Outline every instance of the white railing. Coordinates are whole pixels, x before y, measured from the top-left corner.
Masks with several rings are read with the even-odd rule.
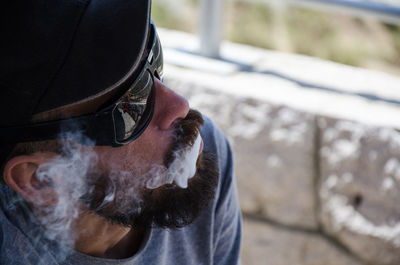
[[[199,30],[200,38],[200,52],[203,56],[212,57],[219,57],[219,51],[220,43],[223,38],[223,22],[224,4],[224,0],[200,0],[200,26]]]
[[[387,23],[400,25],[400,4],[396,6],[382,0],[369,1],[361,0],[246,0],[244,1],[261,2],[273,5],[279,3],[280,6],[290,6],[288,5],[298,6],[332,12],[346,13],[347,14],[358,17],[373,17]],[[224,5],[225,0],[200,0],[199,2],[201,11],[199,24],[200,42],[200,51],[201,55],[209,57],[218,58],[220,45],[223,38],[223,27]]]

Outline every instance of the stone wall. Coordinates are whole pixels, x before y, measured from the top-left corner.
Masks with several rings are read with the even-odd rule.
[[[243,265],[264,264],[311,264],[338,265],[351,264],[389,265],[400,264],[400,208],[397,203],[400,199],[400,134],[396,129],[370,126],[352,121],[323,116],[316,113],[307,113],[285,106],[274,104],[264,100],[224,93],[202,83],[183,81],[175,74],[165,80],[168,85],[189,99],[191,106],[200,110],[214,120],[226,133],[230,139],[235,152],[235,167],[244,222],[244,233],[242,259]]]

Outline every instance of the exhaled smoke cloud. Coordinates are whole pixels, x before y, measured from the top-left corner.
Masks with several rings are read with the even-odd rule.
[[[176,136],[169,149],[164,160],[164,165],[154,164],[148,172],[138,175],[133,172],[123,170],[117,165],[108,165],[111,167],[107,173],[98,171],[98,159],[93,147],[93,143],[79,132],[63,134],[60,138],[69,140],[62,140],[63,149],[61,154],[38,168],[36,174],[40,181],[49,185],[53,189],[55,194],[48,194],[55,197],[54,203],[44,206],[34,207],[34,213],[46,230],[46,237],[61,243],[57,254],[59,259],[64,259],[70,252],[78,235],[74,231],[74,224],[82,212],[90,211],[100,215],[113,223],[117,223],[134,227],[134,224],[147,224],[166,215],[176,216],[177,220],[189,220],[174,226],[191,222],[200,210],[200,206],[196,208],[199,192],[195,192],[193,199],[189,202],[181,198],[190,198],[189,194],[193,193],[193,187],[184,192],[183,188],[188,188],[188,180],[197,174],[198,158],[202,142],[200,131],[203,121],[200,113],[191,111],[186,118],[178,122],[175,130]],[[203,195],[205,198],[201,205],[207,205],[206,201],[211,200],[218,173],[214,170],[208,179],[208,173],[196,181],[200,190],[211,190]],[[163,213],[167,207],[161,205],[164,201],[157,204],[161,197],[152,197],[152,189],[156,195],[160,193],[161,188],[165,194],[165,199],[174,198],[170,202],[169,213]],[[171,188],[176,183],[177,192],[173,192]],[[208,168],[215,168],[211,164]],[[195,208],[196,212],[191,213]],[[153,202],[148,202],[149,198]],[[173,224],[172,220],[168,221]]]
[[[202,115],[197,111],[191,109],[186,117],[175,124],[175,140],[172,144],[165,157],[164,162],[165,168],[154,168],[151,177],[147,178],[148,180],[145,186],[149,189],[155,189],[163,185],[175,183],[178,186],[182,188],[187,188],[188,184],[188,180],[194,176],[196,172],[196,168],[202,141],[200,134],[200,130],[204,122]]]
[[[188,180],[194,176],[196,172],[196,164],[199,154],[201,144],[202,140],[200,135],[198,135],[195,142],[192,147],[189,145],[181,149],[174,152],[174,159],[168,168],[164,167],[154,167],[150,173],[149,171],[149,177],[146,183],[146,188],[151,189],[155,189],[166,184],[170,184],[174,183],[182,188],[188,188]]]
[[[47,202],[39,202],[40,207],[34,207],[34,213],[46,231],[45,237],[58,242],[65,246],[58,249],[59,253],[57,253],[58,258],[65,258],[68,254],[69,249],[73,246],[76,236],[73,232],[72,226],[75,219],[78,217],[81,203],[80,199],[88,190],[85,179],[87,174],[90,170],[91,165],[94,165],[97,159],[95,152],[85,147],[85,152],[81,147],[73,142],[78,142],[90,144],[90,140],[77,133],[70,133],[63,135],[63,139],[72,139],[70,140],[61,140],[63,145],[62,154],[48,162],[39,166],[36,172],[36,177],[43,183],[50,185],[55,194],[48,194],[55,198],[44,198],[44,201],[50,200]],[[41,205],[42,203],[46,206]]]

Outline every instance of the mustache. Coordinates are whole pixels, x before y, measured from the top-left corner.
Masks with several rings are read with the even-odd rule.
[[[180,150],[186,147],[191,147],[195,142],[197,138],[204,123],[204,120],[201,113],[198,110],[190,109],[187,115],[184,119],[177,121],[174,128],[175,138],[168,149],[164,158],[164,165],[167,167],[172,163],[175,157],[175,153]]]

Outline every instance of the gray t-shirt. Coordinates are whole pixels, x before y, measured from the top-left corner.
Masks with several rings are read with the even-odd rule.
[[[232,265],[239,264],[239,257],[241,237],[241,216],[238,202],[236,185],[233,172],[233,165],[232,152],[228,142],[220,130],[205,117],[205,124],[201,133],[203,138],[205,151],[213,152],[216,156],[221,175],[215,198],[211,204],[194,223],[183,228],[177,229],[163,229],[156,227],[151,229],[139,250],[134,256],[126,259],[107,259],[93,257],[71,250],[68,256],[61,262],[56,258],[58,251],[55,243],[41,237],[33,236],[41,233],[40,226],[36,225],[20,208],[5,203],[11,191],[7,186],[0,185],[1,208],[0,213],[0,264],[24,265],[35,264],[51,265],[56,264],[98,265],[109,264],[143,265],[147,264],[156,265],[204,265],[208,264],[223,265]]]

